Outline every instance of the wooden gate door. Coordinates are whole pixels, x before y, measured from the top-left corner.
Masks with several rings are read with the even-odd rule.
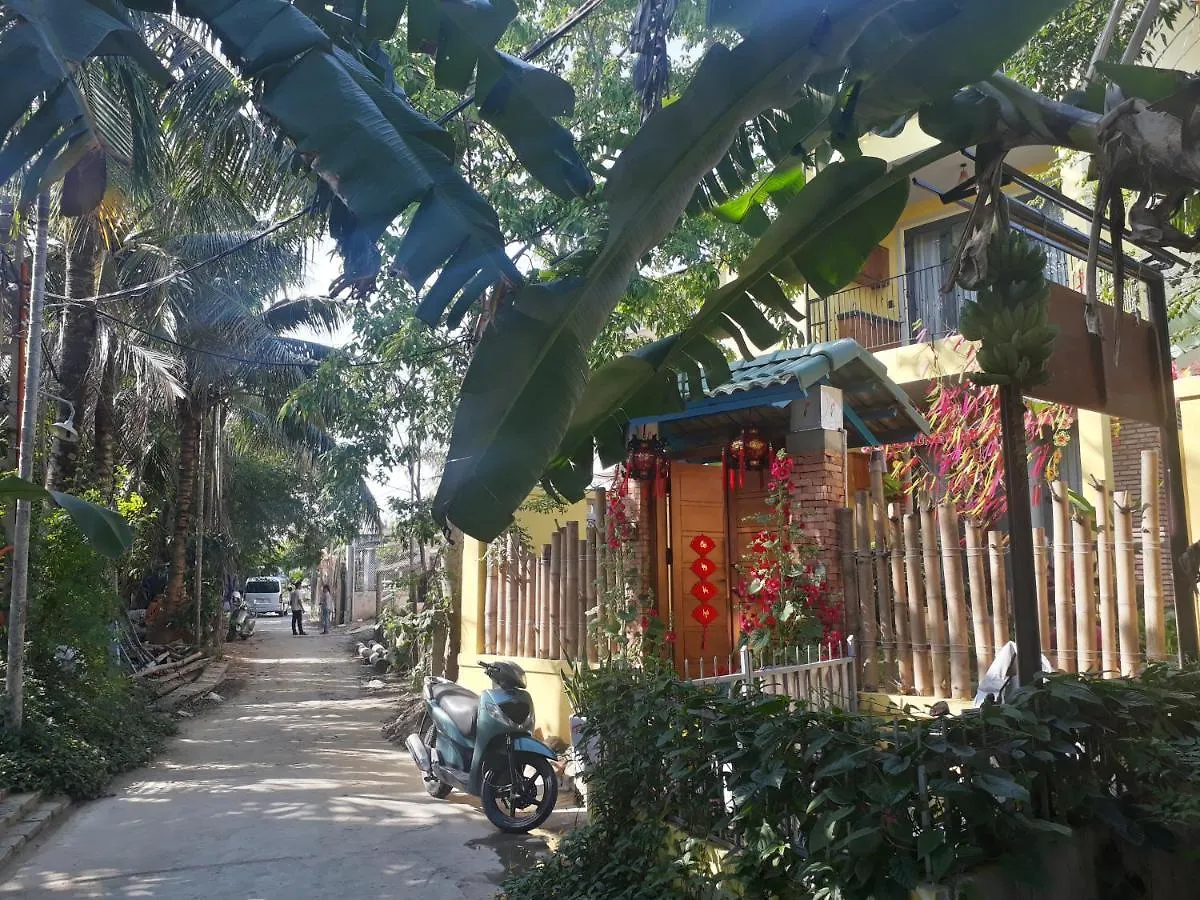
[[[690,672],[696,676],[698,660],[705,658],[705,674],[712,674],[712,659],[716,658],[720,666],[727,666],[733,647],[733,620],[729,584],[727,541],[727,520],[720,466],[674,463],[671,468],[670,528],[672,608],[677,636],[675,654],[676,669],[683,673],[685,660],[691,661]],[[717,617],[706,629],[692,614],[700,602],[692,591],[700,578],[692,568],[699,555],[692,544],[701,536],[709,537],[714,547],[704,555],[715,564],[715,569],[707,578],[717,589],[711,603],[719,613]]]

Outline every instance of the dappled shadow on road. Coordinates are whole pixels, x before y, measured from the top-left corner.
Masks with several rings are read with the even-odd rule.
[[[366,693],[364,670],[349,659],[344,636],[291,638],[286,623],[261,622],[254,638],[231,649],[246,656],[233,665],[243,685],[240,695],[184,724],[182,732],[156,764],[125,779],[112,798],[85,806],[0,889],[3,897],[244,898],[326,898],[352,895],[363,900],[388,897],[491,898],[515,848],[536,839],[499,837],[471,802],[437,802],[428,797],[406,752],[384,741],[378,730],[389,709],[389,698]]]

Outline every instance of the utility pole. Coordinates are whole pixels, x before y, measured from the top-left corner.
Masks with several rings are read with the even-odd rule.
[[[196,624],[195,633],[197,647],[202,644],[202,610],[203,590],[202,585],[205,530],[205,486],[206,452],[209,442],[205,440],[205,418],[208,412],[202,409],[198,440],[199,445],[197,454],[199,470],[196,488],[196,549],[194,595],[196,610]],[[207,388],[202,395],[207,399]]]
[[[26,364],[22,400],[23,405],[18,460],[18,475],[28,481],[32,479],[34,439],[36,428],[42,349],[43,308],[45,296],[50,198],[47,191],[39,193],[37,204],[37,229],[32,273],[33,279]],[[23,719],[23,682],[25,630],[28,595],[28,571],[32,500],[18,499],[13,532],[12,581],[9,615],[8,651],[5,687],[8,710],[8,726],[14,730],[20,729]]]

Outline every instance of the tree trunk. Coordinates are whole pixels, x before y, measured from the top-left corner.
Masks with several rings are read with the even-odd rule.
[[[164,612],[172,618],[180,610],[184,597],[183,589],[191,522],[191,514],[197,482],[199,442],[202,414],[198,401],[189,397],[177,402],[177,416],[180,439],[179,466],[169,561],[170,571],[164,603]]]
[[[95,351],[98,331],[98,319],[94,303],[68,305],[65,310],[59,380],[61,396],[65,399],[59,403],[58,421],[67,421],[73,412],[76,426],[82,420],[87,398],[87,378]],[[71,298],[91,297],[94,293],[101,246],[95,216],[88,216],[72,222],[68,239],[66,274],[67,296]],[[78,464],[79,442],[63,439],[55,435],[47,465],[46,486],[60,491],[74,480]]]
[[[115,495],[115,416],[116,368],[114,351],[110,348],[104,361],[94,415],[92,478],[106,500],[111,503]]]

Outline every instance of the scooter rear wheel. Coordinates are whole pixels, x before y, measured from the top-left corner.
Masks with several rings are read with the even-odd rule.
[[[507,758],[501,758],[485,773],[481,793],[482,806],[485,814],[495,827],[507,833],[525,833],[542,825],[555,808],[558,792],[558,780],[556,772],[547,758],[536,754],[515,753],[511,768],[518,774],[519,784],[513,785]]]
[[[439,780],[426,777],[425,782],[425,787],[430,796],[436,799],[444,799],[449,796],[453,789],[452,785]],[[422,738],[424,745],[431,754],[436,742],[436,727],[431,722],[427,727]]]

